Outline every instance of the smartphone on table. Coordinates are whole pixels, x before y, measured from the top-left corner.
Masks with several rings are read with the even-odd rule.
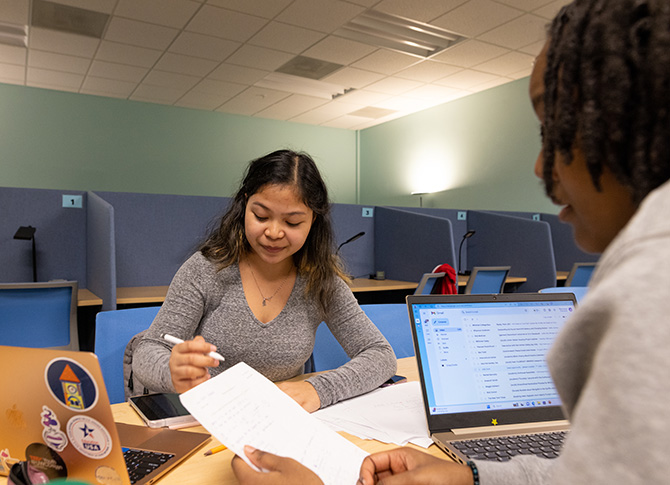
[[[195,418],[184,408],[180,401],[178,393],[153,393],[129,397],[129,402],[131,406],[140,416],[147,426],[152,428],[167,427],[185,427],[190,425],[195,426],[199,424]]]

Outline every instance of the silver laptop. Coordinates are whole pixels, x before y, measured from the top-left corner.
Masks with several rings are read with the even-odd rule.
[[[559,330],[575,310],[576,302],[573,294],[508,293],[492,295],[409,295],[407,300],[429,431],[434,442],[457,461],[464,463],[471,459],[485,459],[505,461],[517,454],[533,454],[550,458],[557,456],[569,425],[564,418],[560,400],[547,368],[545,356]]]
[[[25,460],[33,467],[50,479],[65,477],[93,483],[144,485],[154,481],[210,440],[210,434],[162,429],[115,423],[97,358],[94,354],[85,352],[0,346],[0,456],[0,474],[8,475],[14,463]],[[133,462],[134,466],[128,467],[126,460]],[[130,453],[135,457],[128,460]]]

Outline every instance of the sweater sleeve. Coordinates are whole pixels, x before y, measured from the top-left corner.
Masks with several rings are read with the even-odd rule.
[[[332,298],[326,323],[331,331],[351,360],[337,369],[307,379],[315,388],[320,398],[322,408],[335,403],[370,391],[376,388],[392,376],[396,370],[396,357],[389,343],[361,309],[347,284],[338,278],[337,288]]]
[[[162,335],[166,333],[185,340],[192,339],[204,314],[206,302],[203,288],[214,283],[214,271],[212,265],[201,255],[197,253],[187,260],[177,272],[168,290],[165,301],[153,322],[142,340],[138,345],[133,356],[132,368],[136,378],[148,389],[153,392],[175,392],[170,373],[169,362],[172,346],[163,339]]]

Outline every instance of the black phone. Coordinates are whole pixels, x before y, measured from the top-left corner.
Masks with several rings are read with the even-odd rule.
[[[129,403],[135,410],[149,427],[155,428],[160,427],[179,427],[192,425],[194,426],[199,425],[197,421],[180,402],[178,393],[153,393],[143,395],[133,396],[129,398]]]
[[[396,384],[400,383],[408,381],[407,380],[406,376],[394,375],[380,386],[381,387],[385,387]]]

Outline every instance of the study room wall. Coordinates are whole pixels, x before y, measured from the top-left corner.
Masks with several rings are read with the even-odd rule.
[[[546,197],[539,181],[533,174],[533,167],[540,149],[539,126],[528,98],[528,77],[361,131],[360,136],[360,184],[361,204],[419,207],[419,197],[410,192],[437,192],[423,196],[423,206],[459,209],[522,211],[555,213],[556,209]]]
[[[13,187],[172,194],[184,195],[229,196],[234,190],[248,161],[279,148],[302,150],[312,155],[323,173],[335,202],[356,203],[356,135],[354,131],[212,112],[19,86],[0,84],[0,158],[2,166],[0,186]]]

